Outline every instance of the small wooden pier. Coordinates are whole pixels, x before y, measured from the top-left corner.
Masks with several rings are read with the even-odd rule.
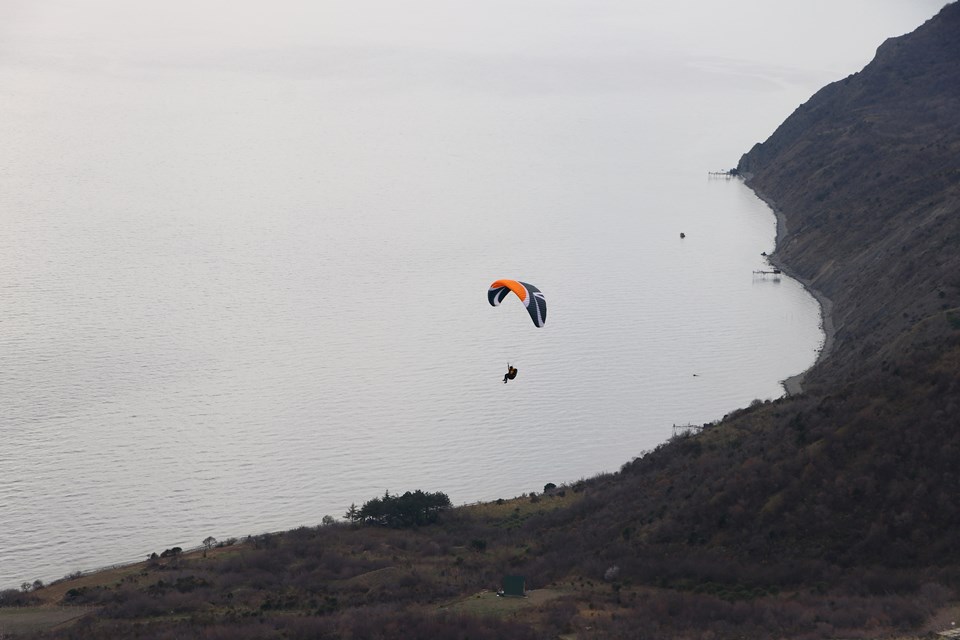
[[[673,436],[686,436],[698,434],[703,430],[703,425],[689,424],[680,424],[682,425],[673,424]]]
[[[729,179],[735,177],[739,175],[738,169],[730,169],[725,171],[708,171],[708,178],[720,178]]]

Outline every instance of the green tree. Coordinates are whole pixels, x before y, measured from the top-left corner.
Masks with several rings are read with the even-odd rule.
[[[346,519],[351,522],[357,522],[361,520],[360,511],[356,506],[355,503],[352,503],[345,514]]]
[[[388,491],[382,498],[374,498],[364,504],[359,511],[356,520],[366,523],[399,528],[418,526],[434,523],[444,509],[450,508],[451,504],[448,496],[441,492],[431,493],[418,490],[414,492],[407,492],[400,496],[391,496]]]

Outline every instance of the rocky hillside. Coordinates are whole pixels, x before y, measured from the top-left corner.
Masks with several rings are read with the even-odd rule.
[[[738,167],[751,186],[787,214],[787,228],[774,258],[835,301],[836,353],[810,374],[810,383],[831,384],[883,366],[922,323],[944,317],[943,311],[960,305],[960,5],[954,2],[913,33],[888,40],[879,47],[875,59],[860,72],[825,87],[797,109],[768,139],[743,156]],[[950,330],[941,320],[938,327],[923,327],[924,336]]]

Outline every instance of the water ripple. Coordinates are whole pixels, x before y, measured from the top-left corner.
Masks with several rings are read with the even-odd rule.
[[[766,207],[738,182],[706,182],[703,168],[681,169],[701,151],[687,130],[701,120],[684,98],[626,93],[617,102],[580,96],[509,96],[437,87],[399,93],[393,85],[346,86],[335,96],[313,79],[237,72],[227,77],[211,70],[200,87],[187,61],[132,92],[118,77],[50,67],[31,74],[11,73],[15,60],[0,64],[4,180],[0,184],[0,354],[0,588],[141,557],[164,548],[315,523],[386,491],[445,490],[456,504],[509,496],[611,470],[670,436],[672,423],[707,422],[753,400],[782,394],[777,381],[809,367],[820,339],[815,302],[790,280],[775,286],[750,281],[761,251],[770,251],[775,221]],[[549,323],[535,330],[516,299],[493,310],[485,300],[486,286],[500,276],[537,282],[550,300]],[[501,381],[507,361],[519,366],[519,377],[506,386]],[[131,61],[149,53],[131,44]]]

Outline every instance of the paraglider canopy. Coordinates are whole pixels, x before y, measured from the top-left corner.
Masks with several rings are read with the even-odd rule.
[[[527,283],[506,279],[501,279],[492,283],[488,290],[488,301],[493,306],[498,306],[509,293],[513,292],[523,303],[536,327],[543,327],[546,319],[546,304],[544,296],[537,287]]]

